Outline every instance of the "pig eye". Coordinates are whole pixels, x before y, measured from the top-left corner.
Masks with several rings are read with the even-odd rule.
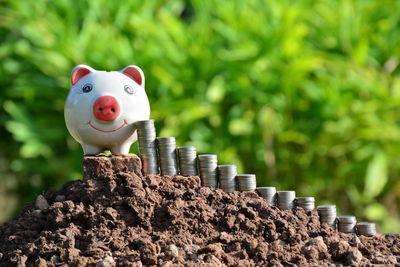
[[[91,91],[92,89],[92,84],[88,83],[89,84],[85,84],[82,88],[82,91],[85,93],[87,93]]]
[[[131,86],[127,85],[125,85],[124,88],[125,92],[131,95],[135,93],[135,91]]]

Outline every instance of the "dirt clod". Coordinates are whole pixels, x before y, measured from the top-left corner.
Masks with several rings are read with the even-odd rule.
[[[27,205],[17,218],[0,226],[0,266],[153,266],[279,266],[380,265],[398,265],[400,261],[400,239],[398,235],[378,235],[370,237],[339,233],[325,225],[320,225],[317,213],[297,208],[293,210],[281,210],[268,204],[254,193],[229,193],[200,186],[200,179],[196,176],[160,176],[156,175],[142,176],[140,159],[136,155],[84,157],[84,179],[65,183],[60,190],[50,189],[41,199]]]

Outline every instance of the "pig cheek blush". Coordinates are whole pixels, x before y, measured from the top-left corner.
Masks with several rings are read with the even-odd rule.
[[[150,116],[150,105],[144,88],[145,80],[144,74],[139,67],[132,65],[126,67],[120,71],[98,71],[86,65],[78,65],[72,70],[71,77],[71,90],[67,99],[64,112],[66,124],[70,133],[82,146],[85,155],[94,155],[103,152],[104,149],[109,149],[114,154],[128,154],[130,147],[137,139],[136,128],[133,126],[136,121],[143,120],[148,120]]]

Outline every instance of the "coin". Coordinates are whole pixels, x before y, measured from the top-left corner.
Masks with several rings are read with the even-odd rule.
[[[236,165],[231,164],[228,164],[224,165],[219,165],[218,167],[219,183],[219,187],[226,192],[232,192],[236,190],[236,181],[237,169]]]
[[[337,225],[338,231],[346,233],[353,233],[355,229],[356,221],[356,217],[351,215],[343,215],[337,217]]]
[[[159,167],[157,155],[156,144],[156,131],[154,125],[154,120],[145,120],[143,121],[139,121],[135,122],[135,126],[137,130],[138,140],[139,152],[142,162],[142,170],[144,175],[151,174],[159,174]]]
[[[370,236],[375,235],[377,232],[376,228],[376,224],[371,222],[360,222],[356,224],[357,233],[361,235]]]
[[[320,217],[320,222],[322,223],[326,223],[334,229],[336,229],[336,206],[334,205],[321,205],[317,207],[317,210]]]
[[[260,196],[264,199],[270,204],[273,206],[276,206],[276,188],[274,187],[257,187],[256,190]]]
[[[191,146],[187,146],[183,147],[177,147],[179,163],[180,174],[184,175],[188,175],[192,176],[197,175],[197,155],[196,148]]]
[[[297,197],[296,200],[296,206],[300,207],[306,210],[313,210],[315,207],[315,198],[313,197]]]
[[[236,177],[239,191],[255,191],[256,187],[256,175],[254,174],[237,174]]]
[[[277,191],[277,206],[281,209],[293,209],[295,206],[295,200],[296,196],[295,191]]]
[[[209,186],[207,187],[217,188],[218,186],[218,170],[217,159],[217,155],[213,154],[201,154],[203,155],[198,155],[199,168],[201,181],[203,186]]]
[[[161,175],[176,175],[178,174],[178,170],[176,154],[176,144],[175,137],[157,137],[157,141],[160,163]]]

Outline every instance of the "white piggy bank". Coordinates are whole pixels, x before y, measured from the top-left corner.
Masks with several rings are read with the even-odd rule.
[[[98,71],[86,65],[78,65],[72,70],[71,77],[71,88],[65,106],[64,114],[67,127],[71,135],[82,145],[85,155],[94,155],[106,150],[110,150],[114,154],[128,154],[131,144],[137,140],[136,130],[134,123],[140,120],[148,120],[150,115],[150,105],[144,87],[145,79],[142,71],[139,67],[131,65],[119,71]]]

